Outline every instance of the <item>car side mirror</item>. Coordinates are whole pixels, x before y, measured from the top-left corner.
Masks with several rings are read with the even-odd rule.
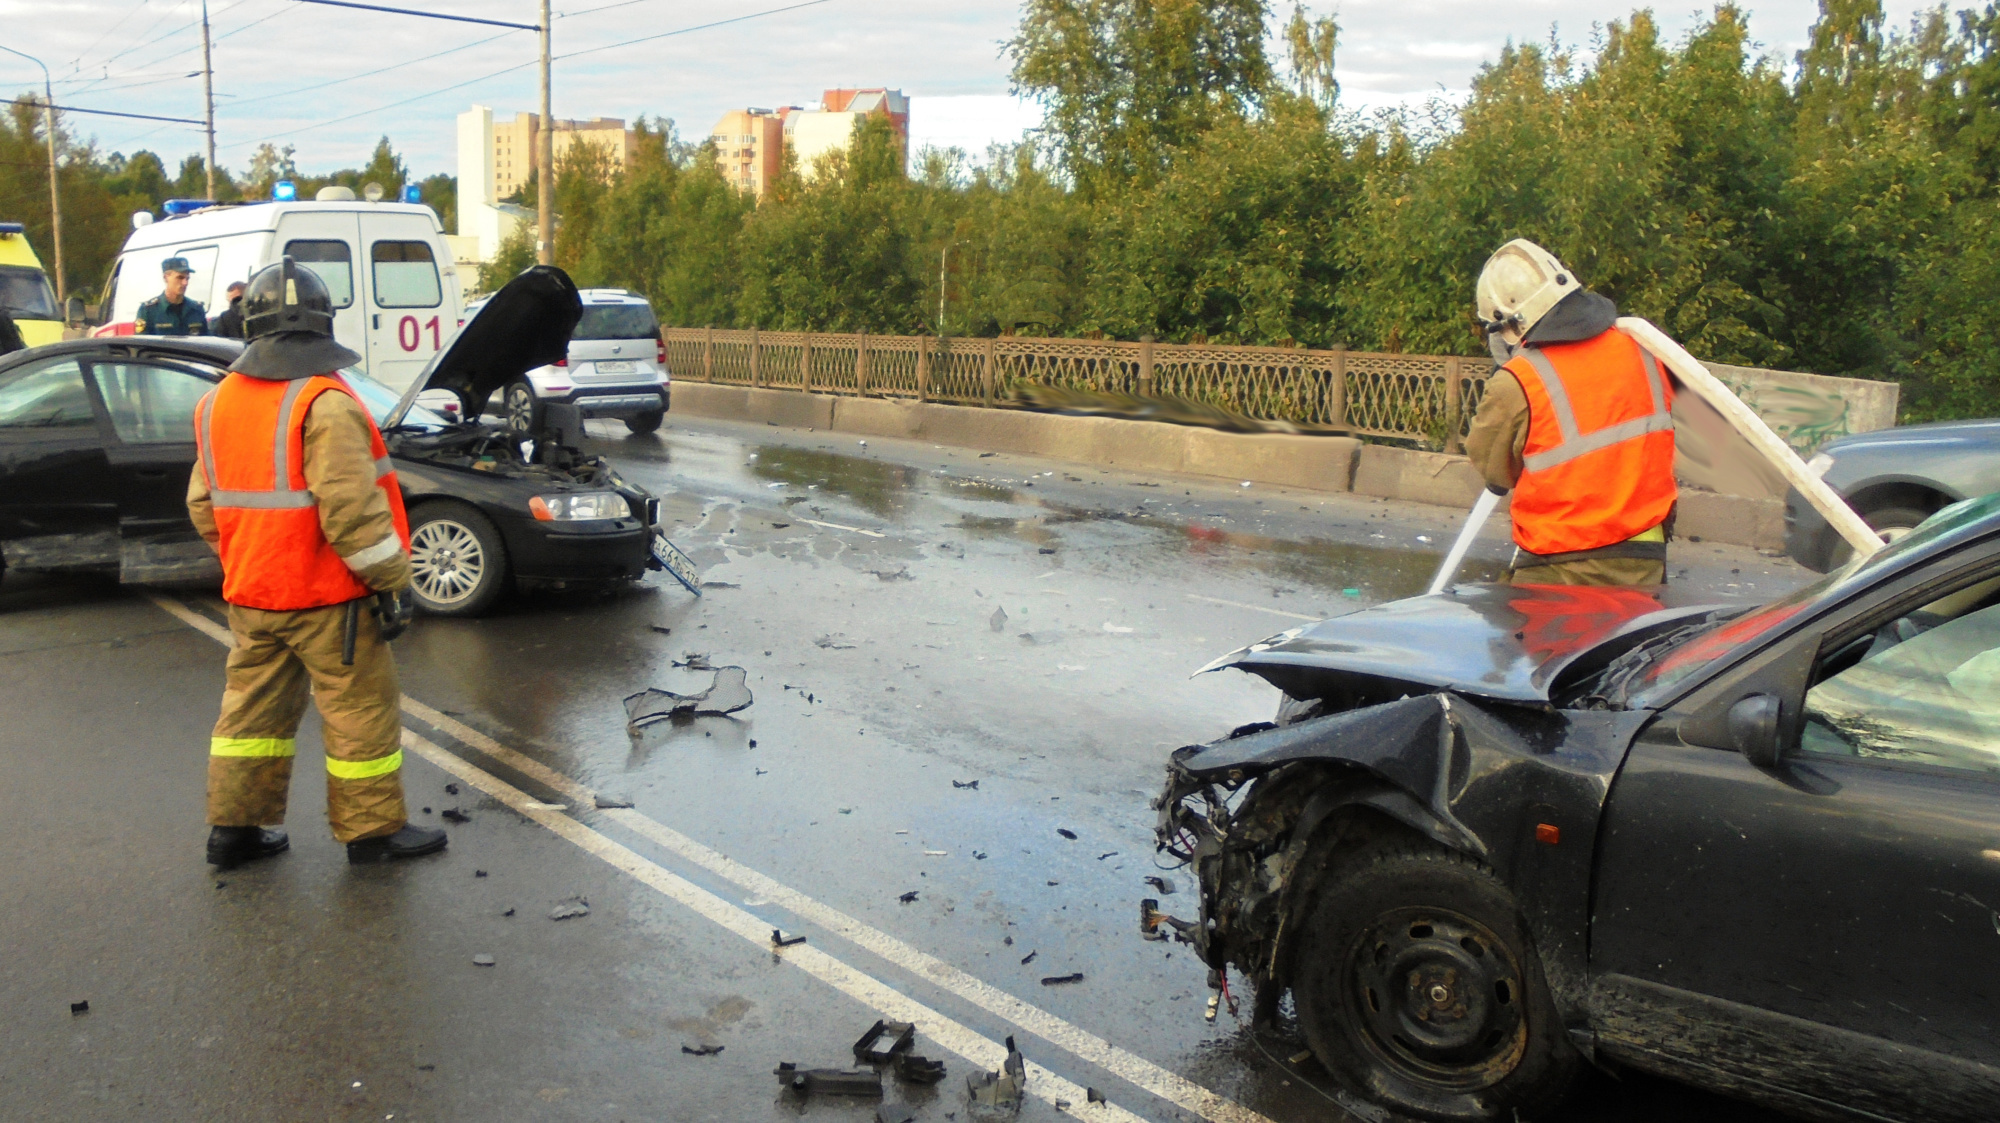
[[[65,318],[67,323],[71,325],[81,325],[85,323],[88,315],[87,306],[80,296],[69,296],[65,304]]]
[[[1752,694],[1741,699],[1732,705],[1727,714],[1726,727],[1731,744],[1754,765],[1761,768],[1775,767],[1780,758],[1779,727],[1781,705],[1777,696],[1766,694]]]

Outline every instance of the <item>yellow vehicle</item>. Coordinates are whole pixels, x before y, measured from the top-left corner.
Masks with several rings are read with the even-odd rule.
[[[20,223],[0,222],[0,309],[13,319],[27,345],[34,346],[56,342],[63,338],[64,322],[49,280]]]

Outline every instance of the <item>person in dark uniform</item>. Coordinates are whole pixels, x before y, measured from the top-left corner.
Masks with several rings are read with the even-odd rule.
[[[246,285],[240,281],[231,283],[226,290],[228,306],[211,321],[209,326],[210,334],[224,338],[245,339],[245,332],[242,317],[241,304]]]
[[[206,312],[201,303],[186,297],[186,291],[193,271],[186,257],[176,256],[163,260],[163,294],[140,304],[134,328],[137,334],[172,336],[196,336],[209,334]]]

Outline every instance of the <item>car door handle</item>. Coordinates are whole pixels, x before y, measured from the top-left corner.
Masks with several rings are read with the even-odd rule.
[[[379,331],[381,317],[379,313],[372,315],[372,328]]]

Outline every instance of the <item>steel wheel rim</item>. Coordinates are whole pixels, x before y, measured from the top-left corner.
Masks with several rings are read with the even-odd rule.
[[[452,519],[438,519],[422,524],[413,532],[411,543],[412,582],[419,594],[434,604],[448,605],[464,601],[480,587],[487,572],[487,559],[477,535],[467,526]]]
[[[1527,1034],[1522,973],[1512,954],[1486,926],[1452,910],[1408,908],[1382,914],[1359,935],[1348,954],[1343,979],[1351,1032],[1379,1062],[1410,1079],[1455,1093],[1475,1092],[1506,1079],[1525,1053]]]
[[[508,419],[509,425],[519,431],[526,432],[532,427],[533,415],[533,396],[529,388],[517,384],[509,389],[507,395]]]

